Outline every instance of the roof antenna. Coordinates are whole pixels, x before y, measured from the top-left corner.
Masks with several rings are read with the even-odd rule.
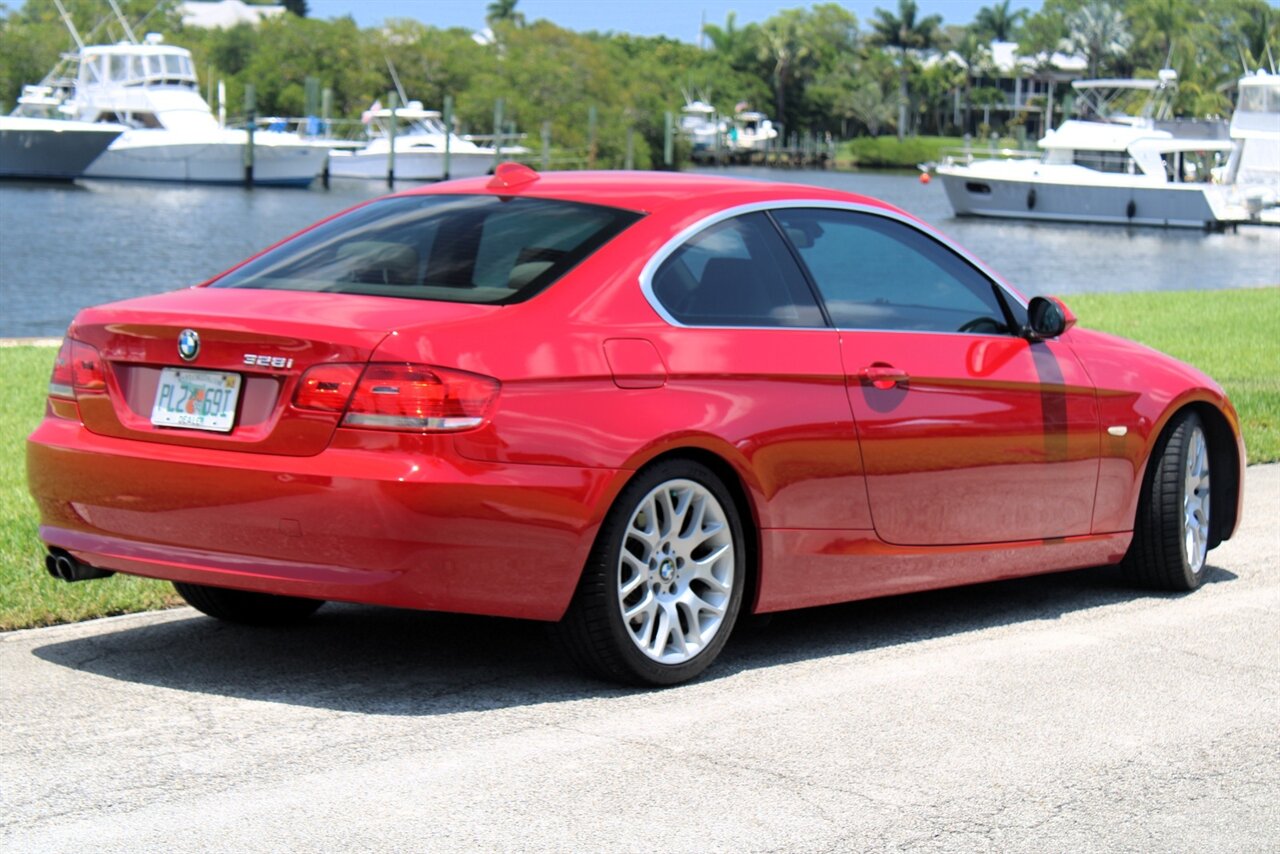
[[[131,44],[138,44],[137,39],[127,20],[123,14],[116,0],[108,0],[110,5],[123,28]]]
[[[384,54],[384,58],[394,83],[402,105],[408,106],[408,100],[397,73],[393,64],[389,57]]]
[[[54,0],[56,7],[69,30],[78,48],[83,51],[85,46],[71,17],[61,0]]]

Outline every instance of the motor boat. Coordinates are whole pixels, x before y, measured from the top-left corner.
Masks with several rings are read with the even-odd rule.
[[[24,116],[0,116],[0,178],[40,180],[72,180],[82,175],[87,167],[114,141],[126,130],[123,126]]]
[[[385,179],[393,167],[395,179],[426,181],[480,176],[490,173],[498,159],[494,148],[479,145],[446,129],[441,112],[424,109],[421,101],[411,101],[404,107],[393,110],[376,103],[363,115],[368,139],[363,147],[352,149],[334,148],[330,154],[329,171],[332,177],[372,179]],[[502,146],[502,155],[528,153],[523,146]],[[448,146],[448,172],[445,167],[446,141]],[[394,164],[391,156],[394,149]]]
[[[329,149],[288,133],[256,134],[251,138],[247,130],[222,127],[201,95],[189,50],[166,44],[159,34],[151,33],[140,43],[130,41],[109,45],[83,45],[37,87],[27,87],[15,113],[27,116],[54,108],[59,115],[82,122],[121,124],[127,127],[85,171],[85,177],[212,183],[245,183],[252,151],[252,180],[254,184],[306,186],[323,170]]]
[[[1217,229],[1252,219],[1238,189],[1215,181],[1236,147],[1224,130],[1202,123],[1181,123],[1167,114],[1177,74],[1166,68],[1157,80],[1108,80],[1074,81],[1073,86],[1084,98],[1086,117],[1068,120],[1039,141],[1039,155],[1011,151],[1008,156],[976,157],[972,151],[947,156],[935,167],[956,215]],[[1148,104],[1138,116],[1109,112],[1118,92],[1146,92]]]
[[[717,145],[717,139],[723,131],[714,107],[702,99],[691,99],[686,96],[686,104],[682,107],[679,122],[679,133],[689,140],[694,160],[712,156]]]
[[[729,129],[729,141],[731,149],[736,153],[745,154],[764,153],[772,141],[778,137],[778,131],[763,113],[747,109],[741,109],[735,113],[733,121]]]
[[[1280,75],[1261,70],[1240,79],[1238,83],[1238,101],[1229,126],[1229,133],[1237,148],[1224,170],[1223,181],[1239,186],[1250,202],[1261,209],[1261,220],[1271,224],[1280,224],[1280,152]]]

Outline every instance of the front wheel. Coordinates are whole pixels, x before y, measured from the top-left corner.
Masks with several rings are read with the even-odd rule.
[[[317,600],[237,590],[188,583],[172,582],[175,589],[188,604],[207,615],[224,621],[253,625],[281,625],[299,621],[309,616],[324,604],[324,600]]]
[[[735,503],[720,479],[709,468],[694,462],[672,460],[642,471],[623,489],[604,521],[571,606],[558,629],[574,662],[594,676],[632,684],[673,685],[696,677],[713,662],[728,638],[738,614],[746,581],[743,529]]]
[[[1143,586],[1166,590],[1187,591],[1200,587],[1203,581],[1211,527],[1210,453],[1202,420],[1192,411],[1175,416],[1150,462],[1138,508],[1133,541],[1124,561],[1130,575]]]

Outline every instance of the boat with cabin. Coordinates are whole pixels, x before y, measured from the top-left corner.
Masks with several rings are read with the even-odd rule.
[[[25,87],[14,116],[46,117],[51,113],[83,123],[121,125],[126,129],[85,169],[85,177],[206,183],[245,183],[251,156],[253,184],[306,187],[323,170],[329,149],[310,143],[293,134],[257,134],[252,140],[247,130],[222,127],[201,95],[189,50],[166,44],[160,34],[148,33],[143,42],[129,41],[107,45],[84,45],[74,33],[79,46],[40,85]]]
[[[1082,97],[1084,118],[1069,119],[1038,142],[1040,153],[1006,152],[1005,156],[975,157],[973,151],[949,154],[935,167],[956,215],[1216,229],[1252,219],[1239,190],[1216,180],[1236,148],[1222,124],[1175,120],[1168,114],[1177,74],[1166,68],[1156,80],[1076,80],[1072,85]],[[1141,112],[1136,115],[1112,111],[1118,97],[1135,92],[1148,96]]]
[[[744,103],[735,113],[732,123],[729,128],[729,141],[731,150],[736,154],[750,156],[754,154],[762,154],[767,151],[773,140],[777,139],[779,133],[768,117],[763,113],[748,109]]]
[[[696,160],[712,157],[717,147],[717,142],[723,132],[722,124],[718,118],[716,109],[704,99],[686,96],[679,120],[679,131],[690,143],[692,156]]]
[[[1241,78],[1238,82],[1237,105],[1230,122],[1229,133],[1237,148],[1224,170],[1223,181],[1239,186],[1250,202],[1260,208],[1260,219],[1269,224],[1280,224],[1280,75],[1262,69]]]
[[[410,101],[405,107],[392,110],[376,102],[363,116],[366,125],[367,141],[359,148],[334,148],[330,155],[329,172],[332,177],[371,179],[385,179],[393,167],[395,179],[426,181],[482,176],[492,171],[498,158],[494,147],[481,146],[448,130],[439,111],[424,109],[421,101]],[[517,145],[503,145],[502,156],[528,153],[528,149]],[[446,174],[446,144],[448,148],[448,168]],[[394,164],[391,156],[394,149]]]

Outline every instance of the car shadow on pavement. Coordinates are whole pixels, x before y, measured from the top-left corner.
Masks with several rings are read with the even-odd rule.
[[[285,628],[259,628],[224,624],[199,614],[40,646],[32,653],[53,664],[113,679],[185,691],[358,713],[423,716],[633,694],[637,691],[581,677],[566,661],[544,624],[526,621],[422,612],[331,603],[305,623]],[[768,620],[747,617],[702,682],[729,677],[739,672],[953,636],[1005,625],[1056,619],[1064,614],[1148,598],[1176,598],[1178,594],[1156,594],[1127,587],[1112,567],[1078,571],[789,612]],[[1237,576],[1221,568],[1209,567],[1208,584],[1234,580]]]

